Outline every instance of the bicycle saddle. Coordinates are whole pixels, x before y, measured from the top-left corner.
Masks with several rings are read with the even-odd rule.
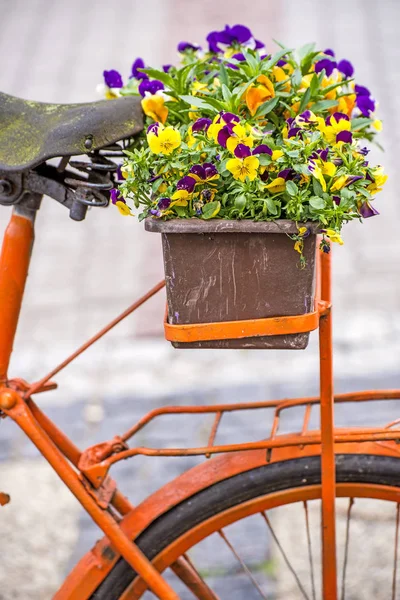
[[[139,97],[123,97],[118,99],[79,104],[51,104],[25,100],[0,92],[0,171],[13,171],[17,172],[32,168],[50,158],[84,154],[90,151],[96,150],[125,138],[133,136],[143,129],[143,115]]]

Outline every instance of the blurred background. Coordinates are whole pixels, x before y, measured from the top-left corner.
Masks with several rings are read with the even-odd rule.
[[[0,90],[26,99],[60,103],[93,101],[104,69],[117,69],[127,78],[133,60],[140,55],[152,67],[176,61],[176,45],[182,40],[203,43],[208,31],[239,23],[245,24],[274,52],[274,38],[293,48],[314,40],[320,49],[333,48],[338,58],[347,58],[354,64],[356,81],[370,88],[379,103],[377,114],[385,127],[379,141],[387,151],[373,150],[371,161],[384,164],[390,180],[374,202],[382,216],[344,227],[345,246],[333,250],[336,390],[400,386],[400,305],[398,197],[394,191],[397,172],[397,143],[400,126],[396,103],[400,92],[398,27],[400,6],[397,0],[263,0],[120,0],[113,2],[102,0],[0,0],[1,27],[0,44]],[[185,351],[172,349],[162,338],[162,322],[165,299],[162,292],[57,378],[61,390],[41,396],[39,403],[81,446],[107,439],[154,407],[169,403],[201,403],[263,399],[316,393],[318,378],[316,335],[312,335],[309,349],[302,352]],[[124,219],[113,209],[91,211],[83,223],[72,222],[65,209],[45,197],[38,217],[34,253],[10,375],[36,380],[163,277],[160,236],[146,233],[136,219]],[[13,495],[11,504],[1,509],[0,534],[10,548],[0,567],[0,600],[22,599],[47,600],[55,590],[78,557],[91,546],[99,535],[74,500],[11,422],[0,423],[0,489]],[[118,469],[124,488],[134,503],[178,473],[181,467],[150,464],[138,461]],[[364,415],[357,411],[345,417],[354,421],[389,421],[388,406]],[[146,443],[178,444],[176,428],[152,433]],[[250,438],[263,437],[265,423],[235,423]],[[204,428],[189,424],[182,428],[192,441],[202,441]],[[11,211],[3,207],[0,212],[1,233],[6,225]]]

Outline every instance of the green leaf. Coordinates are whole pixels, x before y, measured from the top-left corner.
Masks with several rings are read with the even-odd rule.
[[[299,49],[297,54],[298,54],[300,61],[303,61],[305,57],[314,51],[315,45],[315,43],[308,43],[303,46]]]
[[[196,96],[186,95],[182,95],[181,98],[184,102],[186,102],[192,106],[195,106],[199,108],[207,108],[207,106],[202,98]]]
[[[274,97],[261,105],[258,109],[255,115],[257,117],[263,116],[267,114],[273,110],[278,103],[279,101],[279,97]]]
[[[250,67],[252,71],[253,75],[257,73],[259,69],[259,61],[251,54],[249,50],[247,50],[244,48],[242,48],[242,52],[245,57],[247,63]]]
[[[257,157],[261,166],[266,166],[270,164],[272,159],[271,160],[271,156],[265,153],[266,154],[261,154],[257,155]]]
[[[267,206],[268,210],[272,215],[276,215],[277,213],[277,208],[275,203],[272,198],[269,197],[264,200]]]
[[[315,103],[311,106],[310,110],[314,112],[314,113],[321,112],[330,108],[338,104],[336,100],[324,100]]]
[[[232,96],[232,94],[226,85],[223,83],[221,87],[222,89],[223,99],[224,97],[225,102],[230,103]]]
[[[302,79],[302,74],[300,70],[298,68],[293,72],[292,79],[293,86],[298,87],[300,86]]]
[[[371,193],[367,190],[362,187],[358,187],[360,188],[357,188],[357,192],[364,196],[365,197],[369,199],[373,197]]]
[[[300,104],[298,113],[301,114],[306,108],[310,100],[311,95],[311,91],[308,87],[306,91],[303,95]]]
[[[313,190],[315,195],[319,197],[322,197],[323,193],[323,190],[321,185],[319,181],[314,177],[312,179]]]
[[[263,72],[264,72],[272,68],[279,60],[292,52],[293,50],[288,48],[284,48],[280,51],[279,51],[271,57],[265,65],[263,65]]]
[[[290,181],[286,181],[286,190],[289,195],[293,197],[297,195],[298,193],[298,188],[296,184],[293,181],[289,180]]]
[[[216,201],[214,202],[210,202],[206,204],[203,206],[201,218],[204,219],[209,220],[207,219],[212,219],[217,216],[217,215],[221,209],[221,203]]]
[[[161,71],[154,69],[149,68],[147,69],[138,69],[153,78],[161,81],[170,88],[175,89],[176,85],[175,81],[174,81],[170,75],[162,71]]]
[[[311,97],[313,97],[318,89],[319,89],[319,81],[318,76],[314,73],[310,83],[310,91]]]
[[[226,69],[222,62],[220,65],[220,68],[219,73],[221,84],[222,84],[226,85],[229,89],[229,77]]]
[[[355,118],[351,120],[351,127],[353,131],[358,131],[365,128],[373,122],[373,120],[372,119],[360,117],[361,118]]]
[[[240,212],[242,212],[246,206],[246,198],[244,195],[240,195],[235,198],[234,205]]]
[[[311,199],[310,197],[309,203],[311,207],[317,210],[322,210],[325,206],[325,201],[323,198],[317,197],[312,197]]]

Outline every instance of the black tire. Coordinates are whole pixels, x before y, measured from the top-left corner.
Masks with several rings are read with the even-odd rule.
[[[240,474],[218,483],[206,489],[180,504],[158,518],[137,538],[136,542],[146,556],[152,559],[162,550],[187,531],[203,521],[227,509],[257,497],[286,489],[304,487],[320,483],[320,457],[314,456],[266,465]],[[397,487],[400,483],[400,459],[373,455],[336,455],[336,480],[341,483],[365,483]],[[136,575],[129,565],[121,558],[92,596],[92,600],[118,600]]]

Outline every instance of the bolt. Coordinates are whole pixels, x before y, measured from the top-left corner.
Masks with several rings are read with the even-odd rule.
[[[9,196],[12,192],[12,184],[9,180],[5,179],[1,179],[0,182],[0,195]]]
[[[0,409],[9,410],[13,408],[17,402],[19,397],[19,395],[14,390],[8,389],[4,389],[0,391]]]
[[[86,149],[89,150],[92,148],[93,144],[93,138],[91,136],[87,136],[84,143]]]

